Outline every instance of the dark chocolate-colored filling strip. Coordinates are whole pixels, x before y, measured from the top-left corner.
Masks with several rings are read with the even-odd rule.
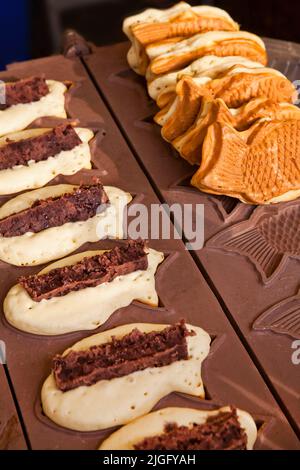
[[[75,147],[81,144],[82,142],[78,135],[71,125],[62,124],[57,126],[50,131],[38,136],[27,139],[23,139],[18,141],[12,141],[7,138],[6,140],[7,144],[0,147],[0,170],[8,169],[20,165],[28,165],[29,160],[37,162],[45,160],[58,154],[62,151],[72,150]]]
[[[146,438],[133,446],[137,450],[246,450],[247,442],[247,436],[245,432],[241,427],[237,416],[236,409],[232,408],[230,412],[220,412],[218,415],[210,417],[204,424],[195,424],[191,427],[183,426],[179,426],[174,423],[167,424],[163,434]]]
[[[22,79],[15,82],[5,84],[5,103],[0,103],[0,110],[3,110],[13,105],[22,103],[23,104],[37,101],[49,93],[49,89],[45,79],[41,77],[29,77],[31,78]]]
[[[72,291],[75,291],[89,287],[94,287],[105,282],[111,282],[115,277],[127,274],[139,270],[146,270],[148,266],[148,262],[147,255],[144,250],[145,246],[145,242],[141,240],[137,241],[130,240],[124,246],[116,247],[111,250],[95,256],[83,258],[81,261],[73,265],[54,269],[45,274],[26,277],[21,277],[19,283],[23,286],[34,301],[40,301],[42,300],[65,295]]]
[[[186,337],[191,334],[187,329],[183,321],[181,323],[167,327],[161,331],[156,331],[145,333],[135,329],[131,332],[120,339],[112,338],[111,342],[91,347],[87,350],[83,351],[71,351],[65,356],[57,355],[53,361],[53,371],[56,383],[58,388],[63,391],[70,390],[83,385],[88,386],[92,385],[101,380],[108,380],[119,377],[125,376],[134,372],[144,370],[151,367],[162,367],[170,364],[176,361],[188,359],[188,351]]]
[[[44,200],[38,200],[29,208],[0,220],[0,234],[4,237],[20,236],[28,232],[37,233],[47,228],[60,226],[66,223],[71,222],[84,221],[96,215],[97,211],[100,206],[109,202],[107,195],[104,190],[102,184],[98,184],[87,186],[81,186],[75,189],[71,192],[58,197],[51,197]]]

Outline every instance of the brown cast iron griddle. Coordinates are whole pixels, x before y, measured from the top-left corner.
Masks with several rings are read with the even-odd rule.
[[[0,450],[25,450],[27,447],[13,400],[6,377],[3,366],[0,364],[0,388],[1,392],[0,397]]]
[[[300,287],[300,239],[299,235],[300,207],[288,211],[285,204],[279,204],[277,217],[273,212],[267,225],[268,243],[261,246],[250,230],[259,231],[262,225],[256,221],[269,216],[270,207],[262,208],[244,204],[233,198],[205,194],[190,186],[189,181],[196,168],[189,165],[160,135],[160,127],[153,122],[153,116],[158,109],[147,93],[145,80],[130,70],[126,60],[129,43],[121,43],[113,46],[94,48],[91,55],[84,57],[84,61],[135,154],[137,160],[144,170],[161,200],[168,203],[205,204],[205,239],[208,243],[204,248],[195,252],[197,264],[220,301],[228,317],[251,349],[253,359],[296,429],[300,430],[300,365],[292,364],[293,343],[300,335],[300,306],[293,300]],[[269,64],[285,73],[292,81],[300,77],[300,45],[281,41],[266,39],[269,56]],[[248,232],[251,256],[246,255],[241,248],[245,239],[235,239],[241,227],[234,224],[249,220]],[[226,234],[225,241],[222,246],[212,236],[228,227],[233,227]],[[295,226],[295,214],[297,214],[297,225],[292,229],[293,220]],[[250,218],[253,211],[257,214]]]
[[[0,325],[0,337],[7,343],[7,366],[22,415],[28,438],[33,449],[95,449],[111,430],[84,433],[67,430],[52,423],[42,413],[40,401],[40,388],[50,370],[51,358],[85,336],[128,322],[174,322],[184,317],[190,323],[203,327],[213,338],[211,351],[203,367],[203,375],[207,401],[190,399],[174,394],[164,399],[159,406],[192,404],[204,408],[231,403],[252,413],[259,427],[259,435],[256,445],[256,449],[299,449],[299,441],[256,368],[193,260],[180,241],[152,240],[150,246],[166,253],[166,259],[157,272],[156,281],[160,302],[159,308],[150,308],[137,302],[114,313],[104,326],[94,331],[85,331],[53,337],[45,337],[23,333],[9,326],[2,314]],[[134,194],[136,201],[144,202],[147,206],[158,201],[147,179],[143,173],[85,71],[80,59],[71,60],[57,56],[10,66],[6,73],[1,74],[1,78],[29,76],[38,73],[44,73],[47,78],[62,80],[71,80],[75,85],[67,98],[67,110],[71,119],[78,118],[79,124],[93,127],[98,133],[92,145],[94,170],[82,171],[71,178],[57,177],[51,184],[59,182],[89,182],[92,175],[100,176],[104,184],[115,185]],[[42,268],[17,268],[0,262],[1,294],[1,304],[8,290],[16,281],[19,275],[37,272]],[[92,245],[88,244],[79,250],[106,248],[114,243],[102,241]]]

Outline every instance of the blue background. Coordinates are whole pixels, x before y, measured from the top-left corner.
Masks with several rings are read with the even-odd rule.
[[[0,3],[1,6],[0,11],[0,69],[6,68],[5,65],[11,62],[28,59],[30,55],[29,32],[30,25],[29,20],[29,2],[25,0],[1,0]]]

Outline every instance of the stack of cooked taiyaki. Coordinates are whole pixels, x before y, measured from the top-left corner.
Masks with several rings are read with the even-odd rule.
[[[296,199],[300,194],[300,109],[292,104],[296,94],[294,85],[279,71],[266,67],[267,55],[263,41],[254,34],[239,30],[239,25],[224,11],[218,8],[203,6],[192,7],[183,1],[166,10],[149,9],[124,21],[123,30],[133,44],[128,53],[128,62],[137,73],[145,75],[149,93],[160,109],[154,119],[162,128],[162,136],[175,147],[183,158],[199,167],[190,183],[205,192],[235,197],[246,203],[265,204]]]

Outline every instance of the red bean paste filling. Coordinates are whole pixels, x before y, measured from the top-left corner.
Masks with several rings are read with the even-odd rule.
[[[238,419],[236,409],[232,408],[229,412],[221,412],[217,415],[208,418],[205,424],[193,424],[192,427],[180,426],[174,423],[170,423],[166,425],[163,434],[151,437],[147,437],[133,446],[137,450],[246,450],[247,442],[247,436],[245,432],[241,427]]]
[[[71,351],[65,356],[57,355],[53,361],[53,372],[57,386],[61,390],[65,392],[83,385],[90,386],[101,380],[108,380],[128,375],[134,372],[144,370],[151,367],[162,367],[170,364],[176,361],[188,359],[188,350],[186,338],[190,334],[183,321],[175,325],[167,327],[161,331],[154,331],[147,333],[143,333],[136,328],[120,339],[113,337],[111,342],[91,347],[87,350],[83,351]]]
[[[55,156],[64,151],[68,151],[81,144],[82,142],[75,130],[70,124],[62,124],[57,126],[50,131],[38,136],[17,141],[13,141],[8,138],[6,140],[6,144],[0,147],[0,170],[9,169],[19,165],[28,166],[28,162],[31,161],[39,162]]]
[[[89,287],[94,287],[105,282],[110,282],[118,276],[125,275],[138,270],[146,270],[148,266],[147,255],[144,250],[145,246],[145,242],[141,240],[135,241],[131,240],[124,245],[112,249],[112,250],[90,257],[85,257],[79,262],[73,265],[54,269],[45,274],[19,278],[19,283],[28,293],[33,300],[38,302],[44,299],[48,299],[65,295],[72,291],[77,291]]]
[[[4,237],[9,237],[20,236],[28,232],[38,233],[43,230],[53,227],[57,227],[69,222],[85,221],[90,218],[96,215],[101,208],[101,205],[106,205],[109,201],[102,184],[98,183],[93,185],[82,186],[60,196],[35,201],[31,207],[0,220],[0,234]]]
[[[5,84],[5,103],[0,103],[0,110],[6,109],[13,105],[30,103],[32,102],[36,102],[49,93],[49,89],[45,79],[41,77],[29,77],[31,78],[22,79],[15,82]]]

